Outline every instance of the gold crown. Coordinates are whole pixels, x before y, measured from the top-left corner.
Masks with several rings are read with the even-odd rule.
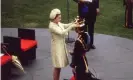
[[[83,24],[85,21],[85,19],[83,19],[78,16],[76,17],[74,22],[78,22],[79,24]]]

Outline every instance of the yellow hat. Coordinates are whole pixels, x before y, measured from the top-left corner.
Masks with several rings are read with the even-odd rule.
[[[58,9],[57,8],[53,9],[50,13],[50,17],[49,15],[50,19],[54,19],[55,18],[57,14],[61,14],[61,11]]]

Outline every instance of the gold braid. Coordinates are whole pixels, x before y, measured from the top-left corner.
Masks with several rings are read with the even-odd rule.
[[[82,38],[81,35],[79,35],[78,40],[80,41],[81,44],[81,43],[84,49],[84,50],[87,50],[87,47],[86,47],[87,45],[85,44],[85,41]],[[80,39],[81,38],[81,39]],[[82,39],[82,40],[81,39]]]
[[[85,51],[86,49],[87,51],[87,47],[84,46],[86,46],[85,42],[81,36],[80,34],[78,38],[78,39],[82,45]],[[89,70],[87,62],[85,59],[85,56],[82,56],[85,63],[86,70],[85,71],[87,74],[89,71]],[[82,40],[81,41],[81,39],[82,39]]]

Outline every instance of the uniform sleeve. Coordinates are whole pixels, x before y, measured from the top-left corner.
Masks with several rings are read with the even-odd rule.
[[[76,64],[75,60],[75,56],[72,56],[72,60],[70,66],[73,68],[75,68]]]
[[[86,52],[83,47],[81,43],[77,40],[75,43],[74,48],[74,50],[72,54],[72,61],[70,65],[73,69],[75,66],[77,66],[77,60],[78,62],[77,57],[80,57]]]
[[[76,65],[76,57],[80,55],[80,53],[83,53],[78,51],[82,50],[81,49],[81,46],[79,42],[80,41],[76,41],[74,47],[74,49],[72,55],[72,60],[70,65],[73,69]],[[79,48],[80,48],[80,49],[79,50]]]

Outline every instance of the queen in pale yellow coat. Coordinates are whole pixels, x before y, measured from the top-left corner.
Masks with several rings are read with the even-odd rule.
[[[49,24],[49,29],[51,33],[51,38],[52,36],[51,41],[51,50],[52,58],[53,66],[56,68],[60,68],[65,67],[69,64],[68,59],[68,53],[65,42],[65,37],[67,36],[68,32],[69,31],[74,27],[78,26],[74,23],[64,24],[60,22],[61,18],[61,14],[60,16],[61,13],[59,9],[53,9],[50,14],[50,18],[51,20]],[[60,15],[59,19],[57,19],[57,23],[56,23],[52,20],[54,19],[58,16],[56,15]]]
[[[60,76],[60,74],[61,68],[65,67],[69,64],[68,59],[68,53],[65,42],[65,38],[68,33],[68,31],[69,31],[74,27],[79,27],[79,24],[76,22],[71,23],[67,24],[65,24],[61,23],[61,13],[59,9],[53,9],[50,13],[50,18],[51,20],[49,24],[49,29],[51,33],[51,48],[52,60],[54,68],[53,75],[53,80],[59,80]]]

